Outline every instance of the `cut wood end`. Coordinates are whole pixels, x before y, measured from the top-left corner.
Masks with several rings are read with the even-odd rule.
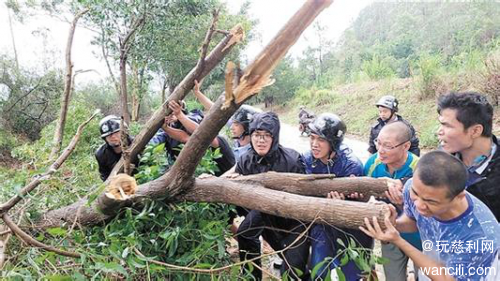
[[[126,174],[119,174],[112,177],[109,183],[106,188],[106,192],[105,195],[110,198],[117,200],[125,200],[136,193],[137,189],[137,184],[135,178],[132,177]]]

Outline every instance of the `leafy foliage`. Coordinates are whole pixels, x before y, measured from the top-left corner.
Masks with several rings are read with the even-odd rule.
[[[46,233],[39,233],[37,239],[46,243],[74,249],[82,254],[82,258],[76,261],[40,250],[11,245],[19,254],[13,258],[2,272],[0,277],[24,280],[46,278],[85,280],[106,279],[143,279],[145,275],[152,279],[166,279],[181,280],[195,278],[203,280],[211,277],[199,273],[156,265],[152,261],[156,261],[194,268],[210,268],[228,265],[230,261],[225,249],[225,239],[228,235],[227,218],[230,207],[222,204],[192,203],[169,204],[161,201],[150,201],[141,206],[126,209],[104,227],[100,226],[80,230],[64,228],[49,229]],[[93,152],[100,143],[97,130],[97,120],[94,120],[84,132],[74,153],[52,180],[38,188],[45,193],[43,197],[29,196],[31,208],[27,211],[28,218],[34,219],[46,210],[69,204],[78,197],[84,197],[101,189]],[[1,178],[5,180],[1,195],[2,201],[11,196],[25,184],[30,175],[41,172],[48,165],[46,161],[50,152],[49,145],[54,128],[52,124],[42,131],[42,137],[37,143],[22,146],[14,150],[14,154],[25,161],[30,161],[41,169],[15,173],[12,178],[9,171],[0,171]],[[147,182],[160,176],[166,161],[165,152],[162,145],[155,147],[148,147],[144,152],[139,172],[137,176],[139,182]],[[67,126],[69,132],[76,130],[76,126],[90,115],[89,110],[77,102],[70,108]],[[216,150],[206,154],[197,170],[197,174],[214,172],[215,166],[213,158],[220,157],[220,152]],[[234,280],[231,274],[239,274],[238,270],[220,272],[220,279]]]

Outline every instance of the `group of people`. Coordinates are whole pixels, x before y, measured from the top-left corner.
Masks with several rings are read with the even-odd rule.
[[[263,112],[245,104],[234,115],[229,123],[234,144],[232,149],[223,137],[217,136],[211,144],[212,148],[220,147],[223,156],[217,164],[220,170],[217,175],[223,177],[258,174],[270,171],[288,173],[315,174],[330,174],[336,177],[362,177],[387,178],[388,185],[385,198],[367,198],[361,193],[344,194],[333,191],[325,196],[332,200],[368,201],[374,204],[389,204],[390,214],[384,219],[385,229],[376,218],[365,218],[365,225],[356,230],[321,224],[310,226],[304,222],[237,206],[231,217],[244,216],[244,220],[234,230],[241,260],[252,260],[255,266],[245,265],[257,281],[262,279],[260,259],[261,251],[261,236],[274,250],[279,251],[283,261],[280,271],[293,279],[310,280],[310,270],[315,269],[315,279],[324,280],[331,270],[339,267],[347,280],[358,280],[370,273],[353,260],[345,261],[340,253],[353,241],[369,255],[374,239],[382,240],[382,256],[389,260],[384,266],[386,280],[406,280],[407,259],[412,259],[420,280],[500,280],[500,152],[498,140],[492,133],[493,121],[493,107],[482,94],[470,92],[442,95],[438,101],[439,127],[437,134],[441,148],[419,157],[418,139],[413,127],[398,114],[398,100],[392,96],[384,96],[375,104],[379,111],[378,123],[371,128],[369,147],[371,156],[364,165],[344,142],[347,125],[334,113],[322,113],[310,125],[310,150],[303,154],[281,145],[279,140],[280,124],[278,116],[272,112]],[[167,117],[162,128],[153,139],[152,143],[169,142],[168,155],[174,141],[185,143],[198,124],[194,117],[203,114],[187,112],[179,103],[171,102],[172,115]],[[105,118],[100,122],[101,134],[106,143],[96,153],[103,181],[107,177],[101,165],[112,163],[116,157],[103,162],[104,150],[111,149],[117,156],[121,153],[112,136],[120,131]],[[204,96],[197,86],[194,93],[207,109],[212,105]]]

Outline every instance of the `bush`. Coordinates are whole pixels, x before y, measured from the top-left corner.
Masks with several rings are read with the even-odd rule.
[[[491,99],[493,104],[497,106],[500,104],[500,49],[491,53],[487,58],[484,63],[485,65],[485,69],[482,74],[482,81],[481,85],[482,90],[485,94],[489,95]]]
[[[112,87],[110,83],[104,83],[104,81],[97,83],[91,83],[87,84],[75,93],[75,99],[79,100],[86,104],[90,108],[96,109],[100,109],[104,116],[111,114],[115,114],[120,116],[121,109],[120,104],[116,90]]]
[[[379,56],[375,55],[371,60],[364,61],[361,68],[366,73],[370,79],[375,80],[383,79],[384,78],[393,77],[395,74],[387,60],[388,59],[380,59]]]
[[[442,71],[441,66],[441,57],[438,55],[422,55],[418,61],[417,64],[420,74],[417,79],[418,87],[421,99],[429,98],[433,98],[439,95],[442,83],[439,77]]]

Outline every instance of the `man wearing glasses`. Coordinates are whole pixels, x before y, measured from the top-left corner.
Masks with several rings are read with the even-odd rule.
[[[304,173],[304,163],[300,154],[294,150],[280,146],[279,141],[280,124],[277,114],[270,112],[258,113],[254,115],[250,124],[251,149],[241,156],[236,165],[235,172],[242,175],[248,175],[264,173],[269,171],[291,173]],[[251,210],[238,228],[237,235],[241,261],[255,258],[261,255],[261,245],[259,239],[260,234],[269,243],[274,250],[278,251],[285,248],[297,239],[300,234],[306,230],[306,226],[302,222]],[[305,273],[309,250],[309,246],[305,236],[294,245],[279,255],[284,261],[280,270],[283,275],[286,271],[292,279],[308,278],[304,276],[299,277],[293,268]],[[256,280],[262,280],[262,273],[260,269],[260,258],[254,261],[258,265],[252,269],[252,273]]]
[[[373,155],[368,159],[364,168],[364,175],[369,177],[380,178],[385,177],[393,180],[388,181],[389,186],[386,195],[390,202],[395,206],[399,215],[402,215],[403,205],[402,188],[404,183],[413,176],[419,157],[409,151],[412,134],[411,129],[403,122],[397,121],[383,127],[375,141],[378,152]],[[395,280],[402,281],[407,279],[406,268],[407,270],[408,256],[392,243],[382,243],[382,257],[386,258],[390,261],[384,265],[384,273],[387,280]],[[401,236],[416,248],[422,250],[419,232],[413,233],[402,233]]]

